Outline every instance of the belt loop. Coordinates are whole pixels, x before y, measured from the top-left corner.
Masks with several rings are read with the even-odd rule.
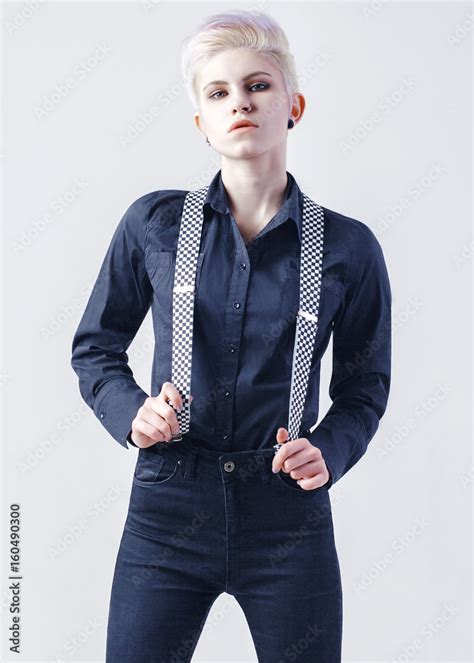
[[[186,457],[186,462],[185,467],[184,478],[194,478],[194,464],[195,458],[197,451],[197,449],[191,446]]]

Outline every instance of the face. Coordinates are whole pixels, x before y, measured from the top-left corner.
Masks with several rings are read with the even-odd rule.
[[[240,48],[232,48],[217,54],[200,69],[197,80],[199,111],[195,116],[196,125],[209,140],[213,148],[222,155],[232,158],[248,158],[285,145],[288,129],[288,120],[290,116],[296,121],[300,114],[300,94],[294,95],[294,99],[289,98],[281,72],[268,58],[250,49]],[[231,125],[237,120],[246,118],[257,126],[231,130]],[[295,106],[291,114],[292,101]]]

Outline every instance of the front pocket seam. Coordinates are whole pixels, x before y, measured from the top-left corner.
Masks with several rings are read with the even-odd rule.
[[[142,480],[136,477],[135,472],[133,476],[133,481],[139,485],[146,487],[151,486],[158,486],[165,483],[174,477],[177,471],[179,464],[178,460],[176,460],[174,468],[172,474],[167,478],[160,481],[158,480],[148,481]],[[159,477],[159,470],[160,472],[164,462],[164,460],[158,471],[157,477]]]

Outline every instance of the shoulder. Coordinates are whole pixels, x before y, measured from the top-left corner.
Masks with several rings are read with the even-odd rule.
[[[134,200],[129,206],[126,213],[138,221],[147,223],[161,214],[161,218],[170,221],[173,216],[173,212],[177,215],[182,212],[185,197],[188,191],[177,189],[162,189],[143,194]]]
[[[324,211],[325,227],[325,232],[330,240],[345,248],[347,252],[354,255],[350,256],[357,260],[364,260],[375,254],[381,254],[382,251],[380,243],[374,231],[370,228],[368,224],[361,220],[341,213],[321,205]]]
[[[182,213],[185,197],[188,192],[184,190],[174,189],[161,189],[142,194],[133,200],[126,209],[118,228],[129,238],[130,243],[137,244],[144,248],[148,242],[148,238],[152,235],[161,236],[166,229],[175,227],[175,232],[179,227],[179,223]]]

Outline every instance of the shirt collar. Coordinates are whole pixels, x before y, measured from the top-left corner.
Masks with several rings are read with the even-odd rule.
[[[288,179],[282,204],[270,223],[271,228],[278,226],[289,218],[293,220],[296,225],[300,242],[302,238],[302,193],[293,175],[287,170]],[[230,210],[229,199],[222,180],[220,168],[211,181],[202,207],[207,205],[216,211],[225,214],[229,214]]]

